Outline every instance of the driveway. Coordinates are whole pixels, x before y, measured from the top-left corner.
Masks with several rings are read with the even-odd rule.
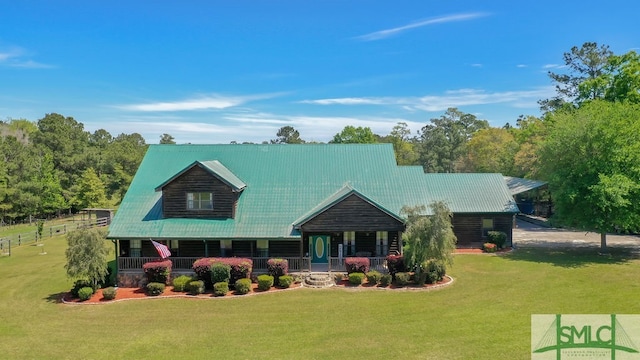
[[[521,246],[526,247],[600,247],[600,235],[596,233],[565,230],[563,229],[547,228],[517,219],[517,226],[513,231],[513,242],[515,247]],[[636,248],[640,248],[640,236],[622,235],[607,235],[607,246]]]

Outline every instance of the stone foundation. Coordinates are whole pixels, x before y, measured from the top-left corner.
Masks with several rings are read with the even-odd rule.
[[[147,283],[146,275],[142,272],[119,272],[117,278],[117,287],[134,288],[140,288],[144,287]],[[172,279],[179,276],[183,275],[196,276],[192,271],[173,271],[170,276],[169,283],[170,284]]]

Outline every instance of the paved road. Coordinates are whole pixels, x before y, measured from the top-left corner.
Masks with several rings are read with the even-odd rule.
[[[513,231],[513,241],[516,247],[521,246],[568,247],[582,247],[589,246],[600,247],[600,235],[595,233],[590,233],[543,227],[519,220],[517,220],[517,227]],[[607,235],[607,246],[630,247],[640,248],[640,236],[618,235]]]

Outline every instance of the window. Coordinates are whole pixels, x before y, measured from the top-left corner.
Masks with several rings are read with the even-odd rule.
[[[130,257],[141,257],[141,249],[142,247],[141,240],[130,240]]]
[[[355,232],[353,231],[346,231],[343,235],[343,247],[344,245],[343,254],[345,256],[354,256],[356,251],[355,250]]]
[[[177,240],[170,240],[169,242],[168,240],[170,250],[172,254],[172,256],[177,257],[179,256],[179,241]]]
[[[487,236],[488,231],[492,231],[494,228],[494,222],[492,218],[483,218],[482,221],[482,236],[485,237]]]
[[[221,257],[228,257],[232,256],[232,240],[221,240],[220,243],[220,251]]]
[[[269,247],[268,240],[257,240],[256,244],[257,246],[257,257],[268,257],[269,255]]]
[[[187,210],[213,210],[213,198],[212,193],[200,192],[202,193],[187,193]]]
[[[376,252],[377,256],[386,256],[388,253],[388,232],[384,231],[377,231],[376,234]]]

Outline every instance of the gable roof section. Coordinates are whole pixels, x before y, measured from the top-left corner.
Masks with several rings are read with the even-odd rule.
[[[194,167],[198,166],[217,178],[232,188],[234,192],[242,191],[247,185],[217,160],[213,160],[211,161],[196,161],[179,172],[155,188],[155,191],[158,191],[171,182]]]
[[[512,195],[515,195],[531,190],[541,187],[547,184],[546,182],[542,181],[520,178],[516,177],[504,176],[504,179]]]
[[[221,144],[216,145],[150,145],[148,150],[111,224],[108,237],[117,239],[138,238],[193,239],[298,239],[300,234],[293,226],[334,204],[352,191],[384,211],[397,218],[403,206],[426,205],[439,200],[444,201],[453,213],[506,213],[517,212],[517,208],[501,174],[424,174],[419,166],[397,166],[392,144],[241,144]],[[238,199],[235,219],[210,219],[162,218],[162,193],[155,188],[194,165],[204,166],[214,159],[229,172],[216,168],[217,163],[209,164],[207,169],[226,179],[237,188],[244,185],[243,195]],[[228,174],[233,174],[241,183],[231,180]]]
[[[298,229],[307,222],[339,203],[351,195],[355,195],[388,215],[401,222],[404,223],[404,220],[398,215],[388,210],[373,200],[356,190],[350,184],[346,184],[336,192],[328,197],[308,212],[293,222],[293,228]]]

